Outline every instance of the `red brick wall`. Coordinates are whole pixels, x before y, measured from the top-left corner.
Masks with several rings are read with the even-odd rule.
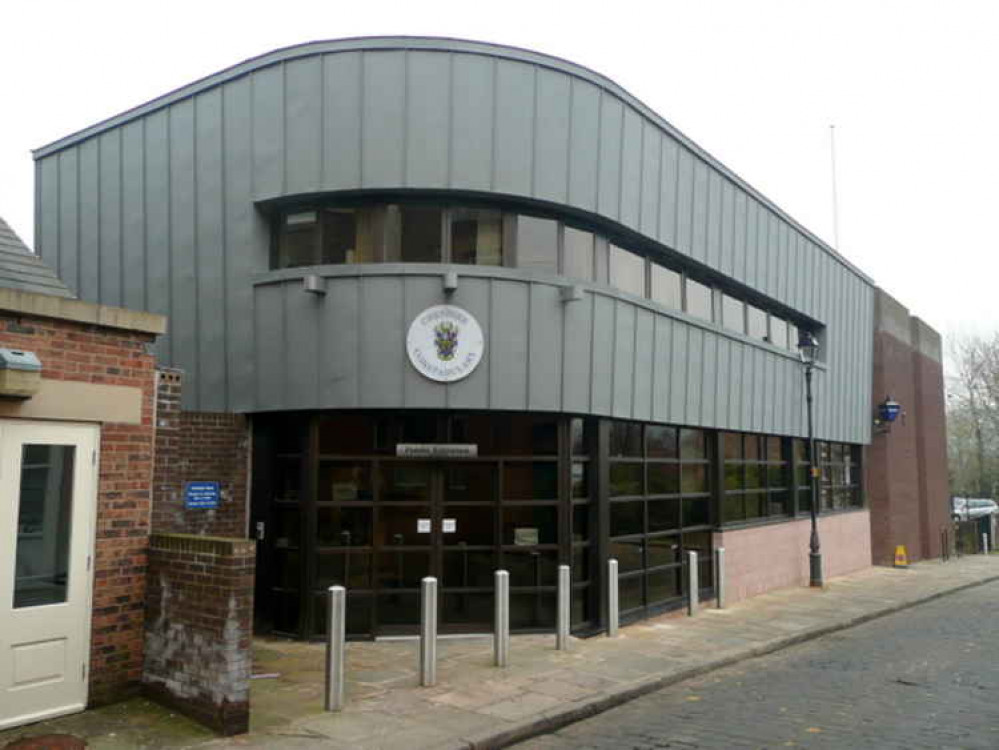
[[[135,387],[143,391],[141,424],[103,423],[101,430],[100,460],[96,523],[91,660],[89,704],[98,705],[132,694],[140,683],[143,653],[142,631],[145,600],[146,544],[149,532],[153,438],[154,359],[146,347],[155,338],[150,334],[109,329],[93,325],[31,317],[0,315],[0,345],[33,350],[43,362],[43,378]]]
[[[182,371],[174,369],[160,369],[157,391],[157,434],[156,438],[155,491],[152,525],[155,533],[190,533],[239,538],[247,535],[247,483],[249,468],[249,432],[246,418],[241,415],[226,413],[188,412],[181,409]],[[216,481],[220,483],[221,501],[218,510],[185,509],[185,484],[192,481]]]
[[[150,538],[148,604],[146,620],[146,660],[143,682],[148,694],[223,734],[230,735],[249,731],[249,684],[252,665],[252,622],[255,546],[254,541],[179,534],[155,534]]]
[[[941,363],[918,352],[914,352],[915,392],[921,427],[917,436],[917,455],[919,468],[920,508],[923,527],[923,545],[922,554],[924,558],[939,557],[942,553],[941,529],[950,526],[950,491],[948,477],[946,434],[946,422],[943,369]]]

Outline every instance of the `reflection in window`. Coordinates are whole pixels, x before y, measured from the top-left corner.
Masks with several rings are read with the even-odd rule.
[[[568,226],[565,226],[563,232],[563,274],[572,277],[588,281],[593,280],[594,248],[594,234]]]
[[[742,301],[734,298],[728,295],[723,295],[722,300],[722,322],[724,327],[730,330],[740,333],[745,333],[745,326],[744,309]]]
[[[75,447],[63,445],[25,445],[22,450],[17,520],[17,536],[14,573],[13,607],[16,609],[65,602],[68,594],[69,560],[71,532]]]
[[[711,288],[687,277],[686,282],[686,312],[691,315],[709,321],[713,321],[712,292]]]
[[[416,262],[439,263],[442,259],[442,211],[439,207],[416,206],[402,206],[400,210],[401,220],[401,261],[406,262]]]
[[[558,223],[554,220],[521,215],[517,222],[517,267],[555,272],[557,268],[558,238]]]
[[[643,257],[612,244],[610,248],[610,284],[623,291],[638,296],[645,297],[645,261]]]
[[[767,316],[764,311],[751,305],[747,305],[748,335],[757,339],[766,340],[768,336],[767,325]]]
[[[770,343],[782,348],[791,349],[795,348],[796,342],[788,342],[788,324],[782,319],[771,315],[770,320]]]
[[[458,264],[483,265],[502,265],[502,214],[498,211],[479,209],[453,209],[451,219],[451,262]]]
[[[680,273],[651,262],[651,299],[665,307],[676,310],[682,310],[682,278]]]

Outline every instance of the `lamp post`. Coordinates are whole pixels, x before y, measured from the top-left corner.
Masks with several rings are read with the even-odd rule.
[[[808,444],[809,448],[811,501],[810,506],[811,529],[809,563],[810,561],[810,586],[822,588],[823,584],[822,561],[817,523],[818,501],[818,470],[813,428],[813,409],[812,376],[819,346],[818,342],[812,333],[802,329],[800,333],[798,345],[805,373]]]

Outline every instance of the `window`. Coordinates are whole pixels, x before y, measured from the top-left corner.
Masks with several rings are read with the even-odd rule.
[[[610,244],[610,284],[623,291],[634,295],[644,297],[646,293],[645,286],[645,258],[612,244]]]
[[[819,483],[820,511],[840,510],[864,506],[860,483],[860,447],[846,444],[824,442],[816,444],[821,473]]]
[[[744,334],[746,331],[744,308],[743,302],[728,295],[723,295],[722,302],[722,322],[724,327],[733,331]]]
[[[682,310],[682,276],[677,272],[651,262],[651,298],[656,302],[668,308],[676,310]]]
[[[555,272],[557,268],[558,240],[558,223],[554,220],[521,215],[517,219],[517,267],[526,268]]]
[[[499,211],[480,209],[457,208],[452,210],[450,219],[451,245],[451,262],[458,264],[483,265],[503,265],[503,234],[502,215]]]
[[[711,322],[714,318],[712,306],[712,291],[710,287],[693,280],[694,279],[686,278],[686,312],[691,315]]]
[[[408,262],[438,263],[442,261],[442,211],[439,207],[417,206],[400,206],[401,228],[401,261]]]
[[[279,231],[278,244],[278,266],[283,268],[313,265],[319,263],[319,230],[317,212],[313,210],[290,213],[285,215]]]
[[[793,349],[797,342],[789,343],[788,338],[788,326],[787,322],[780,318],[775,316],[770,316],[770,343],[782,348],[789,349]]]
[[[762,310],[752,305],[747,305],[747,312],[748,334],[752,338],[763,340],[767,340],[768,336],[767,323],[767,314]]]
[[[562,273],[567,276],[589,281],[593,280],[594,250],[594,234],[568,226],[564,226],[563,233],[563,268]]]
[[[790,515],[792,508],[789,492],[789,463],[785,441],[778,437],[736,433],[722,433],[725,486],[722,505],[723,523],[729,524]]]

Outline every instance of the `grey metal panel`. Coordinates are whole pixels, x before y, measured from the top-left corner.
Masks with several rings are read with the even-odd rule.
[[[672,349],[670,358],[669,407],[666,421],[673,421],[680,424],[689,424],[686,409],[688,402],[687,398],[688,382],[687,369],[688,343],[691,331],[691,327],[674,322],[671,341]]]
[[[615,332],[615,299],[602,295],[594,295],[592,334],[591,397],[590,412],[597,414],[610,414],[612,407],[612,379],[613,367],[612,356]]]
[[[759,241],[759,228],[761,221],[761,210],[759,204],[750,198],[747,202],[747,219],[744,231],[745,240],[744,273],[743,278],[749,286],[754,287],[758,286],[757,269],[757,260]]]
[[[452,108],[451,137],[451,186],[461,186],[471,190],[489,190],[492,182],[493,148],[495,115],[495,88],[496,62],[483,56],[454,61],[452,73]]]
[[[282,193],[284,189],[285,107],[283,65],[257,71],[252,78],[252,107],[251,132],[253,136],[253,184],[255,197],[264,197]],[[171,111],[184,104],[179,102]]]
[[[407,144],[405,138],[406,52],[369,52],[364,54],[362,78],[362,150],[361,187],[393,187],[402,185]]]
[[[602,214],[617,220],[620,214],[621,164],[622,134],[624,107],[620,101],[607,95],[602,95],[600,109],[600,141],[598,145],[599,158],[598,175],[597,210]]]
[[[567,77],[540,68],[537,72],[536,112],[534,132],[533,195],[539,199],[560,203],[567,202],[569,159],[571,103],[571,81]]]
[[[495,155],[493,179],[493,188],[496,192],[524,195],[532,194],[534,147],[535,93],[535,67],[518,63],[499,61],[496,70]]]
[[[563,321],[562,316],[565,305],[561,300],[558,287],[547,284],[530,284],[528,337],[529,341],[528,364],[528,408],[533,410],[556,411],[561,410],[562,398],[561,390],[562,380]]]
[[[652,373],[655,362],[657,340],[655,335],[654,326],[655,315],[649,311],[638,308],[635,324],[634,379],[632,416],[637,419],[649,419],[653,413]]]
[[[122,217],[122,239],[123,305],[130,308],[141,310],[146,308],[146,287],[145,258],[146,254],[144,185],[145,184],[144,120],[129,123],[122,128],[122,179],[121,183]]]
[[[284,352],[283,365],[285,370],[284,381],[284,407],[288,409],[312,409],[316,403],[319,384],[318,353],[320,348],[319,323],[322,314],[323,300],[317,295],[306,293],[298,285],[283,285],[284,298],[283,302],[285,325],[284,338],[280,345]]]
[[[225,226],[223,156],[223,105],[221,89],[214,89],[195,98],[195,152],[197,156],[195,167],[195,236],[197,280],[197,329],[195,339],[198,379],[188,387],[195,386],[197,401],[206,409],[223,409],[225,404],[226,380],[226,329]]]
[[[529,285],[505,281],[497,281],[492,284],[490,319],[494,321],[503,321],[508,330],[523,331],[524,335],[497,335],[497,326],[493,326],[494,333],[488,339],[488,360],[490,383],[490,407],[504,409],[525,409],[528,399],[528,384],[527,375],[529,338],[526,334],[528,323]]]
[[[585,413],[590,410],[591,400],[591,381],[590,377],[592,357],[594,309],[596,295],[588,294],[582,300],[565,305],[564,314],[563,358],[562,379],[563,409],[568,412]]]
[[[254,305],[255,327],[258,345],[255,350],[255,360],[256,400],[257,408],[274,409],[285,409],[285,380],[287,373],[287,367],[285,345],[287,330],[285,315],[285,292],[284,285],[269,285],[256,287]]]
[[[350,277],[339,279],[327,279],[325,303],[322,307],[319,338],[324,345],[317,353],[320,369],[319,392],[319,402],[321,406],[348,408],[359,406],[361,386],[358,355],[363,328],[352,323],[360,320],[360,286],[356,278]]]
[[[635,339],[636,325],[636,311],[634,306],[622,301],[617,301],[615,305],[614,334],[612,341],[612,415],[630,419],[633,415],[633,396],[636,343]]]
[[[693,166],[692,226],[691,242],[687,252],[696,260],[707,263],[707,233],[710,171],[705,163],[695,158]]]
[[[680,150],[677,144],[670,139],[663,137],[662,141],[660,201],[658,237],[659,241],[669,247],[676,249],[678,245],[678,186],[679,154]]]
[[[408,60],[406,98],[407,109],[406,120],[408,149],[406,153],[405,184],[429,188],[444,188],[448,186],[451,107],[451,56],[425,52],[410,52]]]
[[[732,185],[723,179],[721,187],[721,236],[720,259],[718,267],[723,273],[730,277],[734,275],[735,257],[734,251],[735,198],[735,194]]]
[[[118,306],[122,305],[122,245],[121,241],[122,203],[120,129],[102,134],[97,138],[99,157],[98,179],[99,183],[99,211],[98,215],[99,229],[99,281],[100,297],[103,303]]]
[[[167,316],[167,334],[157,341],[158,358],[165,364],[172,365],[171,346],[174,322],[171,317],[170,298],[171,276],[170,217],[171,211],[170,196],[169,111],[165,110],[151,115],[145,119],[144,145],[145,165],[144,199],[145,211],[145,245],[146,249],[145,278],[147,310]],[[252,314],[248,308],[243,311],[244,315]]]
[[[568,167],[568,202],[585,210],[592,210],[596,208],[599,168],[600,120],[600,91],[595,86],[574,78],[571,83],[570,156]]]
[[[662,136],[650,123],[644,123],[642,127],[642,145],[641,168],[642,175],[639,229],[645,235],[655,238],[659,237],[662,176]]]
[[[56,157],[36,163],[36,174],[38,198],[39,204],[49,208],[44,212],[38,211],[36,217],[37,227],[35,239],[35,250],[54,271],[59,268],[59,196],[60,192],[59,177],[59,161]]]
[[[706,425],[718,424],[717,401],[718,355],[718,345],[719,337],[713,334],[705,335],[702,354],[701,377],[700,375],[702,399],[700,414],[700,423]]]
[[[290,193],[305,193],[315,191],[320,188],[323,147],[322,59],[317,57],[287,62],[284,67],[285,80],[284,125],[287,147],[283,149],[284,157],[285,190]]]
[[[623,117],[621,172],[621,180],[619,220],[623,225],[635,230],[639,229],[640,210],[642,203],[642,175],[643,133],[642,120],[635,110],[625,107]]]
[[[402,393],[401,403],[410,407],[441,408],[447,405],[448,386],[443,387],[419,374],[410,364],[406,356],[399,356],[404,362],[394,367],[384,361],[384,352],[379,351],[379,359],[366,362],[362,367],[362,395],[367,386],[368,369],[374,367],[395,369],[400,372]],[[405,277],[404,282],[404,305],[398,309],[399,321],[391,323],[394,329],[397,325],[405,338],[411,321],[426,308],[442,302],[439,277]],[[380,296],[375,288],[365,282],[364,304],[377,305]],[[402,355],[404,344],[400,344],[395,348],[387,350],[395,354]],[[481,378],[484,373],[477,370],[471,377]],[[381,294],[391,293],[390,288],[385,286]],[[381,350],[381,344],[370,348]],[[393,305],[393,315],[397,311]],[[368,344],[364,341],[362,349]],[[459,288],[465,283],[463,279]]]
[[[653,401],[651,415],[653,420],[662,422],[669,421],[670,409],[670,396],[672,385],[672,357],[673,353],[672,338],[675,326],[672,319],[659,315],[654,315],[655,338],[653,367],[652,374],[652,393]]]
[[[718,342],[716,387],[715,395],[717,419],[716,423],[729,424],[733,422],[732,375],[732,371],[730,366],[733,343],[729,338],[719,337]]]
[[[685,414],[684,423],[697,426],[703,424],[703,410],[704,387],[703,366],[704,334],[703,330],[697,327],[689,327],[687,349],[684,355],[686,359],[686,370],[687,376]]]
[[[476,318],[488,342],[493,334],[493,323],[490,313],[490,293],[491,283],[488,279],[474,278],[465,276],[460,278],[459,286],[450,299],[451,303],[460,306]],[[446,390],[447,407],[453,409],[478,409],[489,402],[489,367],[488,354],[484,354],[484,359],[470,376],[464,379],[447,385]]]
[[[363,330],[379,332],[377,336],[362,335],[359,340],[359,365],[361,377],[360,405],[366,407],[393,407],[403,403],[403,380],[408,373],[402,366],[386,367],[385,352],[397,353],[392,359],[397,362],[400,354],[405,352],[405,312],[404,279],[395,277],[371,277],[361,279],[358,325],[363,325]],[[427,398],[426,394],[407,392],[411,400],[409,405],[422,405]],[[443,405],[443,393],[438,398],[433,398],[429,405]]]
[[[101,263],[100,242],[99,183],[99,145],[97,140],[90,140],[79,146],[79,221],[80,243],[79,286],[78,293],[82,299],[100,300],[100,267]]]
[[[362,79],[362,53],[350,52],[323,56],[323,87],[321,93],[323,108],[322,186],[330,190],[355,187],[361,185]]]
[[[199,377],[197,352],[199,291],[198,250],[195,229],[196,212],[195,151],[195,112],[193,100],[187,100],[171,108],[169,125],[170,137],[170,237],[171,281],[170,315],[172,339],[171,362],[183,369],[195,383]]]
[[[722,199],[722,180],[718,174],[711,172],[709,176],[707,214],[706,251],[706,261],[708,265],[719,270],[721,266],[721,245],[722,241],[721,234],[723,226]]]
[[[260,241],[260,232],[266,238],[263,220],[253,206],[252,136],[245,124],[252,115],[252,83],[245,78],[226,85],[223,91],[223,138],[224,230],[225,342],[227,384],[224,390],[211,396],[214,408],[246,411],[254,407],[254,373],[255,329],[253,316],[246,311],[253,310],[253,289],[250,279],[253,273],[268,262],[269,243]]]
[[[748,216],[749,204],[744,193],[736,192],[734,201],[733,248],[732,275],[736,278],[746,279],[746,261],[748,237]]]
[[[680,252],[689,253],[692,245],[694,208],[694,158],[687,150],[680,148],[678,152],[677,183],[676,187],[677,205],[675,243],[674,248]]]

